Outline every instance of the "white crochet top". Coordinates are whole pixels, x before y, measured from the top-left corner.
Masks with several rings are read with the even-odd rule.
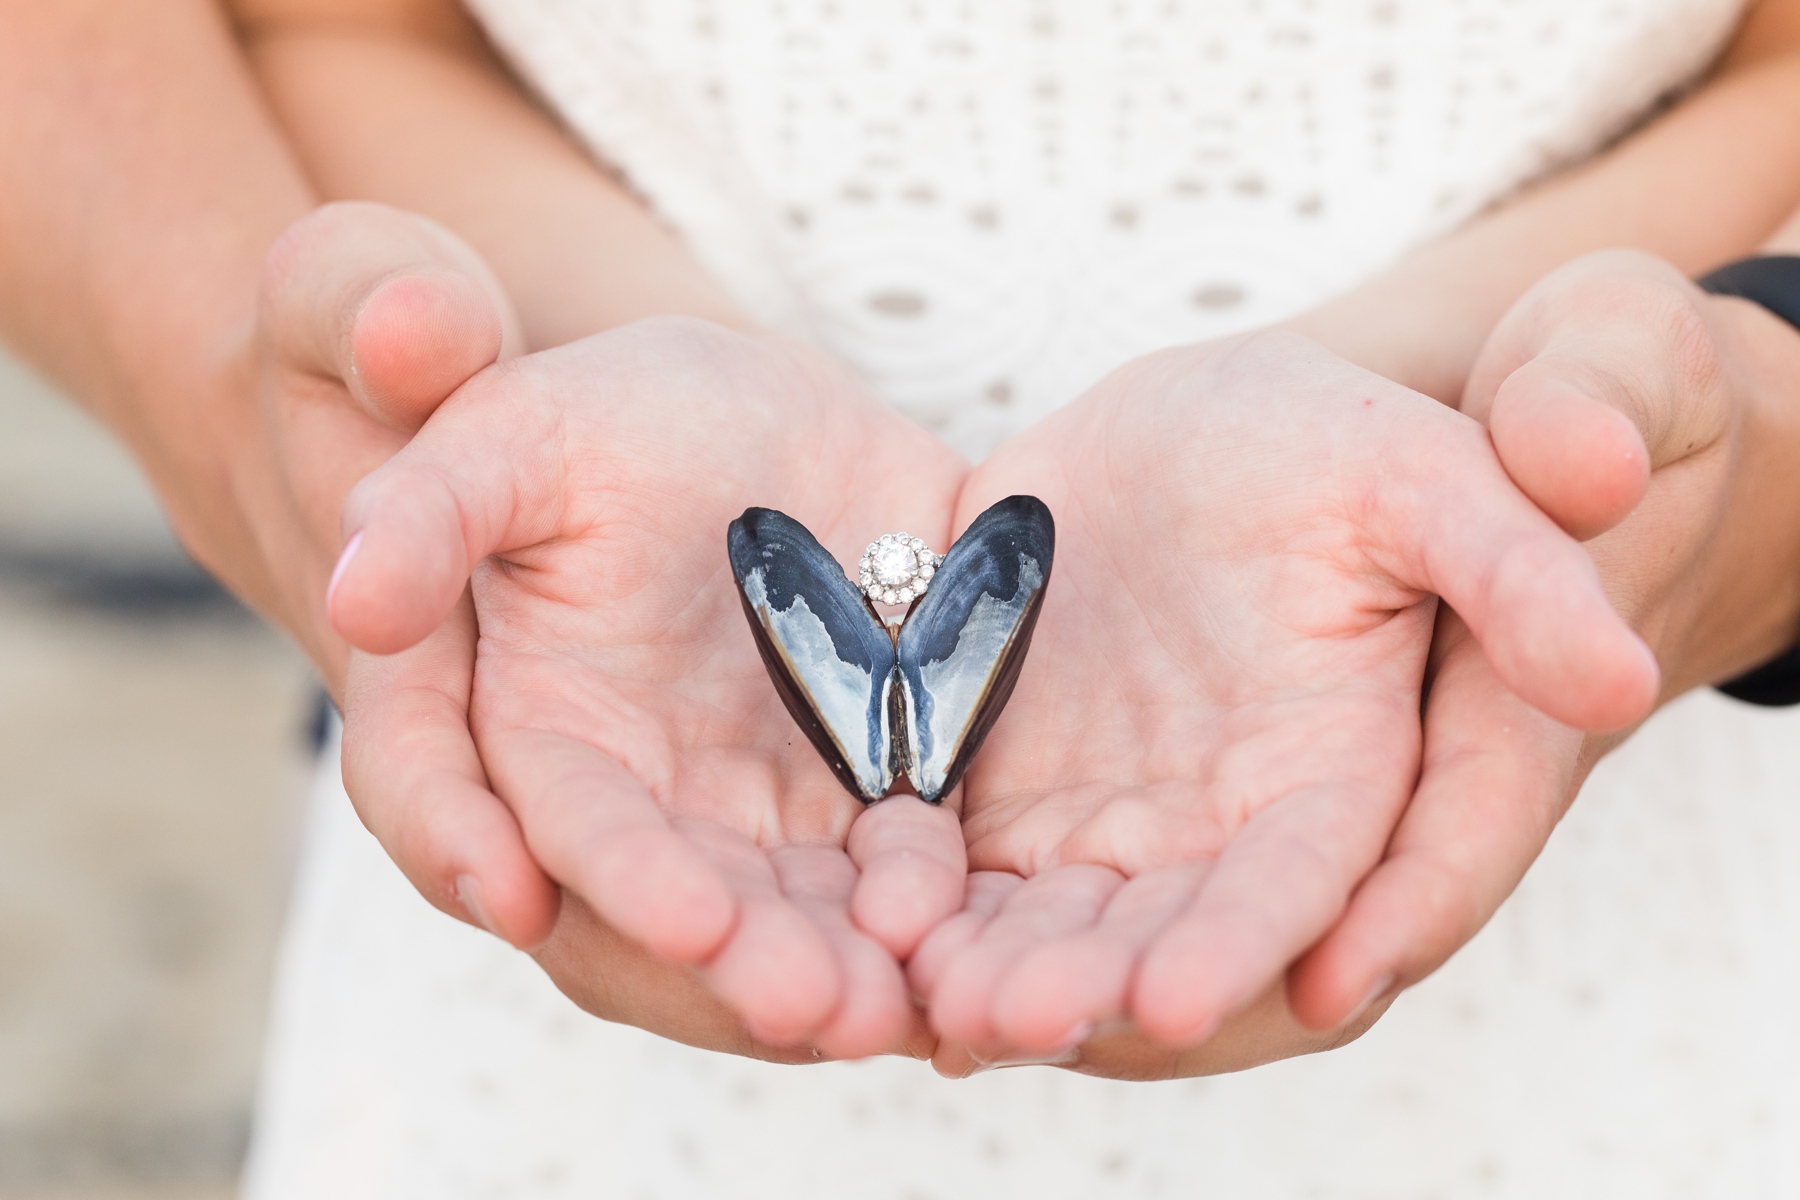
[[[596,154],[616,167],[759,316],[822,341],[912,417],[976,454],[1137,354],[1278,319],[1345,289],[1544,170],[1590,153],[1700,71],[1718,51],[1741,10],[1738,0],[1357,0],[472,0],[493,39]]]

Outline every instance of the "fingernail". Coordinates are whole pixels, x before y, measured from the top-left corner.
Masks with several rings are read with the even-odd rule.
[[[792,1047],[794,1042],[793,1037],[780,1038],[757,1021],[748,1017],[743,1017],[742,1021],[746,1030],[754,1041],[766,1045],[779,1048]]]
[[[326,603],[328,615],[331,608],[336,589],[344,573],[360,548],[363,538],[363,531],[358,531],[348,542],[335,565],[328,584]]]
[[[1004,1056],[988,1063],[981,1064],[981,1070],[1034,1066],[1064,1066],[1071,1065],[1079,1061],[1081,1056],[1079,1045],[1073,1045],[1062,1051],[1043,1055]]]
[[[1362,1001],[1356,1006],[1345,1020],[1345,1024],[1352,1023],[1358,1018],[1375,1002],[1390,989],[1394,981],[1394,975],[1390,972],[1379,977],[1371,987]]]
[[[1072,1064],[1080,1059],[1080,1045],[1093,1035],[1094,1025],[1089,1021],[1082,1021],[1071,1027],[1058,1041],[1062,1049],[1040,1054],[1003,1055],[992,1059],[983,1059],[976,1055],[970,1055],[982,1070],[1006,1067],[1039,1066],[1059,1066]]]
[[[470,874],[464,874],[457,877],[455,887],[457,899],[464,909],[489,933],[504,940],[485,904],[482,887],[478,879]]]

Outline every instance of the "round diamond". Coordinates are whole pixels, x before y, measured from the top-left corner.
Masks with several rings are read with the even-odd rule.
[[[876,552],[872,566],[875,578],[890,588],[906,583],[912,578],[919,566],[916,553],[907,545],[897,542],[884,545]]]
[[[941,564],[941,557],[933,554],[923,540],[904,533],[883,535],[868,546],[859,564],[859,587],[871,600],[889,604],[909,603],[925,594],[929,581]]]

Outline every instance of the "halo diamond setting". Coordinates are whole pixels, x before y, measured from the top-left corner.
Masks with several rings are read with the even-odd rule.
[[[859,585],[870,600],[890,604],[908,604],[924,594],[943,558],[933,553],[922,540],[902,533],[884,535],[869,545],[859,564]]]

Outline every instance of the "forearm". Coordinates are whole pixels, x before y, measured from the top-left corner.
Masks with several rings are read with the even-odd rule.
[[[599,166],[526,98],[488,53],[479,35],[455,5],[378,3],[342,13],[320,0],[257,0],[240,4],[242,36],[270,101],[290,134],[314,183],[328,199],[372,199],[430,216],[464,236],[492,264],[519,309],[529,344],[540,349],[653,314],[684,313],[747,328],[751,321],[635,196]]]
[[[253,537],[234,501],[229,466],[257,418],[250,378],[250,341],[260,266],[271,240],[315,201],[262,105],[223,18],[206,0],[175,0],[155,5],[116,5],[99,0],[11,1],[0,12],[0,283],[0,333],[27,359],[98,415],[129,443],[160,489],[172,520],[192,551],[252,601],[274,607],[269,583],[254,571]]]
[[[1597,158],[1538,185],[1435,243],[1420,248],[1366,285],[1289,323],[1354,361],[1449,403],[1458,403],[1469,370],[1494,323],[1528,287],[1554,267],[1597,248],[1632,247],[1650,251],[1692,274],[1753,250],[1800,201],[1800,33],[1793,3],[1783,0],[1758,6],[1712,79],[1675,107]]]

